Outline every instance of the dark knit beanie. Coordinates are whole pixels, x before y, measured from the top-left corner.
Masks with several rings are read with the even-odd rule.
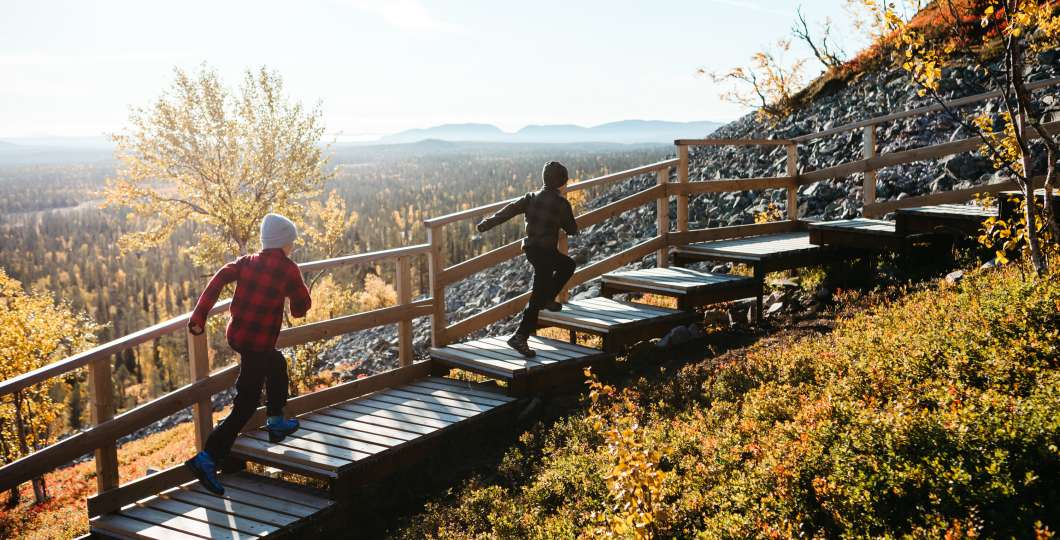
[[[552,161],[545,164],[542,173],[543,181],[545,186],[553,189],[557,189],[567,182],[569,178],[567,169],[557,161]]]

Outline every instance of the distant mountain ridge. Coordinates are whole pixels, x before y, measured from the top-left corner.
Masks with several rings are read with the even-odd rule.
[[[508,133],[493,125],[477,123],[445,124],[428,128],[417,128],[382,137],[380,143],[394,144],[416,142],[428,139],[467,142],[552,143],[604,142],[617,143],[672,143],[673,139],[703,137],[724,124],[719,122],[705,121],[679,122],[644,120],[625,120],[588,127],[568,124],[556,125],[529,125],[513,133]]]

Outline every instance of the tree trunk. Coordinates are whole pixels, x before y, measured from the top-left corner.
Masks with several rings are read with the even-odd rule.
[[[1031,262],[1036,273],[1040,278],[1047,272],[1047,264],[1042,253],[1036,224],[1037,210],[1034,194],[1033,172],[1029,146],[1027,142],[1030,128],[1026,117],[1030,104],[1029,93],[1025,86],[1022,42],[1018,39],[1010,39],[1009,44],[1009,74],[1016,100],[1015,131],[1020,150],[1023,174],[1026,179],[1021,187],[1024,194],[1025,206],[1024,213],[1027,241]]]

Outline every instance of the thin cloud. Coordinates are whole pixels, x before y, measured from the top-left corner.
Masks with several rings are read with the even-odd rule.
[[[439,19],[432,15],[420,1],[416,0],[347,0],[347,4],[359,10],[368,12],[380,17],[390,26],[406,31],[455,32],[460,30],[459,26]]]
[[[0,66],[30,66],[76,64],[125,63],[164,60],[184,59],[184,55],[169,53],[130,53],[108,54],[88,54],[84,55],[68,54],[58,54],[39,52],[26,52],[28,53],[0,54]]]

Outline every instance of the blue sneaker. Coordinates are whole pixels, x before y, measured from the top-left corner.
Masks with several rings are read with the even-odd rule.
[[[195,457],[185,462],[185,466],[191,470],[202,485],[208,490],[218,495],[223,495],[225,491],[216,473],[216,466],[212,458],[204,451],[198,453]]]
[[[281,416],[269,416],[267,420],[265,428],[269,435],[269,441],[275,443],[283,441],[289,435],[297,430],[300,426],[298,419],[285,419]]]

